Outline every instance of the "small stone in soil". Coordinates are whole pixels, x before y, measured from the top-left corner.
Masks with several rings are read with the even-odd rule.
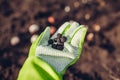
[[[50,29],[50,33],[51,35],[55,33],[56,29],[54,26],[51,26]]]
[[[36,24],[32,24],[29,28],[29,30],[30,34],[34,34],[35,32],[39,31],[39,26]]]
[[[30,40],[31,42],[32,43],[36,41],[38,37],[38,35],[34,34],[31,38]]]
[[[20,38],[17,36],[15,36],[11,38],[10,42],[12,46],[13,46],[17,45],[20,41]]]
[[[53,16],[49,16],[51,17],[48,17],[48,22],[52,24],[55,23],[55,18]]]

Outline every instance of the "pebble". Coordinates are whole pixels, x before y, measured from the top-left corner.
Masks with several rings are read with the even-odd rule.
[[[74,21],[75,20],[70,20],[69,22],[71,25]]]
[[[51,26],[50,29],[50,33],[51,35],[55,33],[56,29],[54,26]]]
[[[106,4],[104,0],[102,1],[100,1],[100,5],[101,7],[105,7]]]
[[[15,36],[11,38],[10,43],[13,47],[14,46],[16,45],[20,42],[20,38],[17,36]]]
[[[29,31],[32,35],[33,34],[38,31],[39,31],[39,26],[37,24],[33,24],[29,27]]]
[[[88,3],[88,0],[82,0],[83,5],[84,4]]]
[[[99,32],[101,28],[100,25],[96,24],[94,24],[93,27],[94,31]]]
[[[93,33],[89,33],[87,36],[87,40],[90,41],[94,40],[93,39],[94,35]]]
[[[70,7],[68,6],[67,6],[64,8],[65,12],[69,12],[70,11]]]
[[[77,0],[75,3],[74,1],[74,7],[77,8],[78,8],[80,4]]]
[[[32,43],[36,41],[38,37],[38,35],[34,34],[31,38],[30,40],[31,42]]]
[[[88,20],[89,20],[91,16],[89,16],[91,15],[87,13],[86,15],[85,13],[85,19]]]
[[[55,23],[55,18],[53,16],[49,16],[51,17],[48,17],[48,22],[52,24]]]

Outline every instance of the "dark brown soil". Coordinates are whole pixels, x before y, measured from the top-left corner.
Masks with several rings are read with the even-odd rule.
[[[80,59],[73,66],[69,67],[64,76],[64,80],[120,80],[120,27],[120,0],[70,0],[72,1],[64,0],[0,0],[0,80],[16,80],[18,75],[18,73],[22,65],[26,59],[27,58],[29,49],[31,44],[30,39],[32,35],[28,32],[28,29],[31,24],[35,23],[39,25],[40,27],[39,31],[35,34],[40,34],[45,28],[47,26],[54,26],[57,28],[66,21],[73,20],[77,21],[81,24],[89,25],[88,26],[88,33],[86,34],[92,33],[94,34],[94,38],[91,42],[86,39],[84,45],[82,54]],[[18,36],[20,39],[20,43],[15,46],[11,46],[10,41],[10,39],[14,36]],[[98,24],[101,28],[99,32],[95,32],[94,28],[93,27],[94,24]],[[48,19],[49,16],[53,16],[55,19],[55,23],[49,23],[47,19]],[[67,6],[71,7],[70,8],[70,12],[65,12],[64,9]],[[78,7],[74,7],[74,3],[77,1],[80,3]],[[87,14],[91,15],[85,18],[86,14]]]

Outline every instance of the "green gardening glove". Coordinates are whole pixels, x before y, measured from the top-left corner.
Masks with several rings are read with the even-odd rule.
[[[82,49],[82,47],[87,30],[87,29],[84,25],[80,25],[76,22],[71,23],[71,25],[68,21],[61,26],[51,38],[52,39],[56,38],[58,33],[62,34],[62,35],[67,37],[67,41],[64,44],[64,49],[62,50],[53,49],[48,43],[48,41],[50,38],[50,29],[48,26],[45,30],[32,45],[30,49],[29,55],[22,68],[18,76],[18,80],[62,80],[62,76],[63,76],[67,68],[68,67],[73,64],[79,59]]]

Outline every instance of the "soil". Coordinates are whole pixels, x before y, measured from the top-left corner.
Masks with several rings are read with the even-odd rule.
[[[34,23],[39,25],[40,27],[39,31],[34,34],[39,34],[44,30],[46,26],[55,26],[56,29],[58,29],[60,25],[64,23],[66,21],[74,20],[80,23],[80,24],[84,24],[88,26],[88,30],[87,35],[89,35],[89,33],[93,33],[94,35],[92,40],[85,39],[85,41],[80,59],[73,65],[68,68],[64,76],[64,80],[120,80],[120,33],[119,35],[120,29],[120,0],[69,0],[71,1],[63,0],[0,0],[0,80],[16,80],[20,69],[22,66],[28,55],[28,52],[31,45],[30,39],[33,34],[30,34],[28,30],[29,26]],[[10,45],[10,41],[13,36],[18,36],[20,39],[20,43],[14,46]],[[47,20],[49,16],[53,16],[55,19],[55,23],[51,23]],[[96,24],[100,26],[100,31],[96,31],[92,25]],[[65,12],[64,8],[67,6],[71,7],[69,12]]]

